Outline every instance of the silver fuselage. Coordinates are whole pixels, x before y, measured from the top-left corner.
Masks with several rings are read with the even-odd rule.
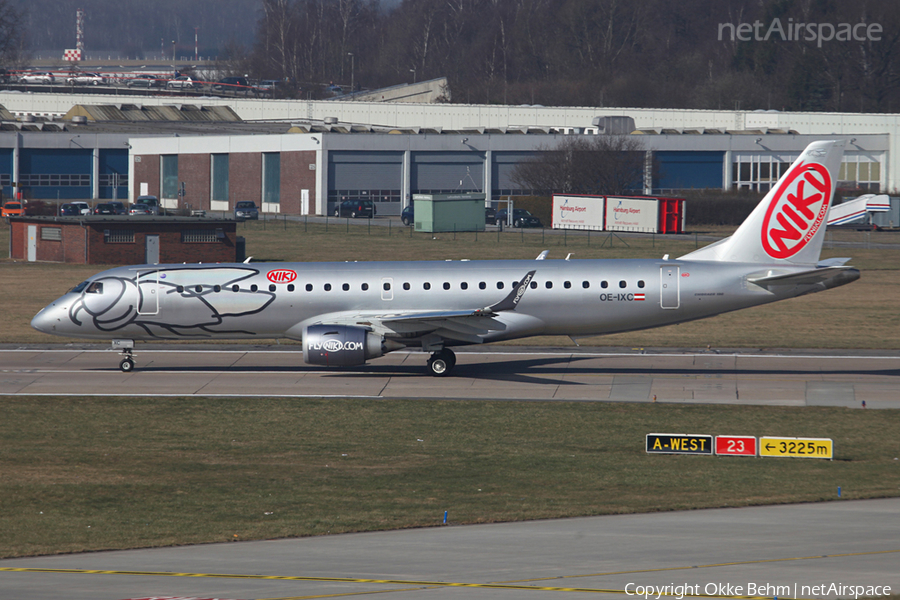
[[[747,281],[750,276],[791,273],[792,267],[772,264],[633,259],[629,260],[592,260],[385,262],[206,264],[150,265],[114,268],[95,275],[83,289],[65,294],[40,312],[31,324],[40,331],[63,336],[100,339],[123,338],[136,340],[301,338],[306,327],[318,323],[347,323],[368,328],[411,347],[417,345],[417,338],[380,325],[385,317],[433,311],[470,310],[488,306],[504,298],[528,271],[535,271],[534,279],[516,308],[493,316],[503,326],[480,337],[486,342],[540,335],[590,336],[649,328],[701,318],[825,289],[815,285],[791,285],[765,289]],[[448,340],[447,345],[459,345],[466,342]]]

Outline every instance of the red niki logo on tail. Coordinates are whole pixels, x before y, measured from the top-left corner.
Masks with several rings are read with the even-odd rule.
[[[832,185],[831,175],[825,166],[817,163],[806,164],[801,162],[792,169],[776,191],[765,215],[762,226],[762,245],[768,255],[777,259],[787,259],[801,251],[814,236],[824,222],[829,208]]]

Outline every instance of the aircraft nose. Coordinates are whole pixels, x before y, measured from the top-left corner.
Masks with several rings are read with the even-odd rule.
[[[40,311],[31,321],[31,326],[35,329],[41,332],[51,334],[57,333],[57,328],[60,324],[65,313],[65,307],[61,307],[56,303],[52,303]]]

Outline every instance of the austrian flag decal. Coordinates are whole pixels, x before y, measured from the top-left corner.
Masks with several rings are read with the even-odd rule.
[[[634,300],[637,301],[644,301],[645,299],[645,294],[643,293],[638,293],[634,294]]]
[[[817,163],[806,164],[800,163],[793,168],[775,192],[764,218],[762,226],[762,245],[768,255],[777,259],[787,259],[801,251],[815,235],[825,220],[831,200],[832,182],[830,174],[825,166]]]

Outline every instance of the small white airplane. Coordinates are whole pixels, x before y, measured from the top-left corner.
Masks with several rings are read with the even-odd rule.
[[[688,321],[833,288],[859,279],[859,270],[845,265],[850,259],[819,260],[828,215],[843,151],[843,142],[825,141],[811,143],[733,235],[677,259],[583,260],[214,264],[158,264],[113,268],[89,278],[39,312],[30,325],[48,334],[91,339],[112,339],[112,348],[122,350],[121,371],[134,369],[134,340],[249,339],[285,338],[302,341],[304,361],[313,365],[354,366],[401,348],[415,347],[431,354],[427,368],[434,376],[446,376],[456,364],[452,347],[541,335],[582,337],[644,329]]]

